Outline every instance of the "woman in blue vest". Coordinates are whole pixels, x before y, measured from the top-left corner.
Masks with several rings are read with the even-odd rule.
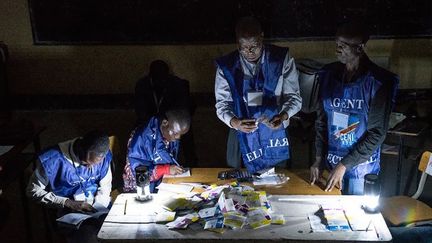
[[[159,184],[165,174],[169,174],[173,175],[182,173],[183,169],[176,161],[179,148],[179,138],[188,132],[190,125],[190,114],[185,110],[170,110],[159,116],[155,116],[151,118],[147,125],[139,126],[132,132],[131,137],[128,143],[128,150],[127,159],[123,175],[124,184],[123,191],[128,192],[136,190],[135,168],[139,166],[145,166],[149,172],[150,176],[150,192],[156,192],[156,188]]]
[[[289,146],[285,128],[288,124],[289,119],[301,109],[301,100],[298,82],[298,75],[293,58],[289,54],[288,49],[271,45],[263,45],[263,32],[259,23],[255,18],[246,17],[239,20],[236,26],[236,34],[238,46],[238,50],[216,60],[217,68],[215,83],[216,108],[218,118],[231,128],[228,143],[228,151],[233,147],[240,145],[241,156],[244,164],[248,170],[253,173],[263,169],[269,168],[289,159]],[[234,167],[239,167],[240,162],[236,161],[231,156],[227,156],[228,164]]]
[[[65,208],[73,211],[86,212],[91,212],[96,210],[92,206],[95,202],[103,206],[108,207],[110,203],[111,183],[112,178],[110,166],[112,155],[109,149],[109,139],[107,135],[99,131],[91,131],[82,137],[67,141],[42,151],[37,160],[37,166],[29,182],[27,189],[27,195],[34,200],[47,206],[58,208]]]
[[[313,185],[320,175],[320,169],[326,167],[330,171],[325,190],[330,192],[335,186],[341,189],[343,194],[363,194],[364,176],[369,173],[378,174],[380,170],[380,147],[385,138],[388,127],[389,119],[399,79],[396,75],[378,66],[370,61],[365,52],[364,48],[369,37],[366,27],[359,22],[348,22],[339,27],[336,36],[336,55],[339,61],[325,66],[319,73],[320,89],[320,101],[316,126],[316,160],[311,169],[311,181]]]

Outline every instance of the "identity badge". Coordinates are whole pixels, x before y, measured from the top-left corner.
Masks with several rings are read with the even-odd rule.
[[[76,194],[72,195],[74,196],[74,200],[77,201],[85,201],[86,199],[85,195],[80,189],[81,193]]]
[[[343,129],[348,127],[349,115],[347,114],[342,113],[338,112],[333,112],[333,116],[332,125],[338,127],[336,128],[341,128]]]
[[[262,104],[263,96],[263,92],[261,91],[248,91],[247,96],[247,100],[248,106],[261,106]]]

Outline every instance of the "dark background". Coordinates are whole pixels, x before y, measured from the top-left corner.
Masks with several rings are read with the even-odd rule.
[[[349,16],[362,17],[370,24],[373,38],[394,38],[427,37],[432,36],[432,5],[430,0],[304,0],[219,0],[215,1],[203,0],[159,0],[155,1],[143,0],[29,0],[29,6],[35,44],[137,44],[144,43],[153,44],[222,43],[233,42],[234,35],[233,30],[237,17],[254,15],[262,22],[266,37],[271,40],[310,39],[328,39],[333,38],[336,26]]]

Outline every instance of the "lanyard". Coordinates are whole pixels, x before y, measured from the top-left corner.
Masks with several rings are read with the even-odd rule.
[[[251,88],[256,91],[262,91],[263,89],[264,83],[264,79],[262,73],[262,65],[263,65],[261,57],[257,63],[256,65],[247,62],[247,61],[242,58],[241,60],[243,68],[247,70],[248,71],[248,75],[252,77],[249,80]]]
[[[151,78],[150,77],[150,81],[152,89],[153,96],[156,107],[157,113],[159,113],[160,106],[164,98],[163,93],[165,92],[165,88],[162,90],[160,99],[158,101],[155,88],[153,83],[153,79]]]
[[[87,196],[88,192],[85,189],[83,183],[84,181],[88,182],[91,176],[91,175],[86,179],[83,178],[78,172],[78,168],[75,164],[74,159],[72,159],[72,156],[76,158],[79,162],[81,160],[74,155],[76,154],[72,154],[72,150],[73,144],[71,144],[69,148],[69,153],[71,157],[73,166],[74,166],[75,172],[79,180],[80,187],[86,196]]]

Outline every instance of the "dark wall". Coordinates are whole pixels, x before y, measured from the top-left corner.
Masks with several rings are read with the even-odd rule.
[[[430,0],[317,0],[221,0],[215,1],[201,0],[74,0],[29,0],[29,6],[35,44],[82,44],[97,43],[101,44],[178,43],[220,43],[233,42],[233,26],[239,16],[254,15],[263,23],[266,37],[275,40],[302,39],[325,39],[334,37],[335,26],[349,16],[363,16],[371,26],[373,35],[377,38],[396,38],[432,36],[432,5]]]

